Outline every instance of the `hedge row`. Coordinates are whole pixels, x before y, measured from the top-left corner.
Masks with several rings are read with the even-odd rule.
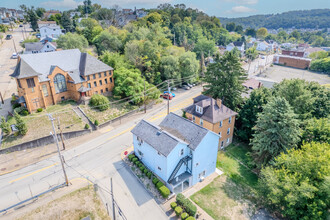
[[[128,159],[140,169],[143,174],[144,174],[150,179],[153,177],[152,172],[147,169],[142,162],[140,162],[138,158],[133,154],[129,154],[131,155],[128,155]],[[152,181],[155,186],[161,195],[166,199],[170,195],[170,191],[158,178],[154,177]]]
[[[176,198],[177,204],[181,205],[187,213],[191,216],[195,216],[196,212],[197,212],[197,208],[189,199],[185,198],[185,196],[183,194],[179,193]]]
[[[192,216],[188,216],[190,215],[186,212],[183,212],[183,209],[179,206],[178,205],[176,202],[172,202],[170,205],[172,209],[172,211],[173,209],[178,217],[180,216],[181,218],[181,220],[194,220],[196,219]]]

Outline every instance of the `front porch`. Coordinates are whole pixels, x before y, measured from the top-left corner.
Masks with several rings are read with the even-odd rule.
[[[184,191],[189,188],[192,184],[192,177],[191,173],[190,173],[186,171],[175,178],[171,181],[169,183],[169,187],[173,193],[174,192],[176,194],[180,193]]]

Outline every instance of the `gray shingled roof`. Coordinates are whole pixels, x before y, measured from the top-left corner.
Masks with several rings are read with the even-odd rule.
[[[189,113],[205,120],[212,123],[216,123],[238,114],[224,105],[222,103],[220,107],[219,107],[214,99],[204,95],[201,95],[195,98],[194,99],[194,104],[189,106],[183,110],[188,113]],[[196,112],[196,105],[202,107],[203,107],[203,114]]]
[[[20,79],[39,75],[43,75],[43,77],[39,77],[45,79],[54,68],[54,66],[57,66],[63,70],[68,72],[72,71],[74,73],[78,76],[73,78],[77,79],[81,83],[79,75],[88,75],[100,72],[108,71],[114,69],[100,61],[96,58],[88,54],[83,55],[78,49],[72,49],[70,50],[64,50],[52,52],[33,54],[24,54],[20,56],[21,59],[16,67],[14,73],[10,76]],[[81,57],[85,57],[85,59],[81,59]],[[81,72],[82,69],[85,72]]]
[[[43,48],[44,44],[41,42],[33,42],[31,43],[25,43],[25,51],[39,51]]]
[[[186,143],[185,142],[163,130],[158,126],[154,125],[151,123],[144,120],[141,120],[134,128],[131,132],[154,148],[156,150],[165,156],[168,156],[172,150],[176,147],[179,142],[184,143]]]
[[[171,113],[161,122],[160,127],[162,128],[166,131],[179,138],[189,143],[189,147],[193,150],[195,150],[207,133],[212,131],[210,131],[188,120],[173,113]]]

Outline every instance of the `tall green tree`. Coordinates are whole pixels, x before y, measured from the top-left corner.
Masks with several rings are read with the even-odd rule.
[[[206,74],[205,81],[208,85],[205,85],[206,90],[204,94],[212,96],[213,98],[217,98],[222,99],[223,103],[231,109],[236,110],[238,105],[242,103],[243,100],[241,95],[246,89],[242,84],[247,78],[245,71],[242,67],[239,61],[238,57],[229,52],[227,52],[222,56],[217,55],[215,59],[215,63],[209,64]]]
[[[36,31],[38,27],[38,26],[37,22],[39,18],[35,11],[34,7],[32,7],[28,9],[26,13],[27,13],[27,17],[29,22],[31,23],[31,28],[32,26],[33,31]]]
[[[188,51],[179,56],[179,70],[183,81],[192,81],[195,77],[196,79],[197,75],[199,68],[199,63],[197,59],[196,58],[196,54],[193,52]]]
[[[211,40],[209,40],[205,38],[201,38],[200,40],[199,38],[195,46],[194,51],[197,55],[197,58],[200,59],[202,53],[206,55],[207,56],[213,56],[216,51],[215,42]]]
[[[72,21],[70,17],[69,12],[63,12],[62,16],[61,17],[61,22],[60,22],[63,27],[67,32],[71,32],[73,30],[73,26]]]
[[[257,166],[266,165],[270,161],[277,156],[282,152],[288,152],[286,151],[292,148],[295,148],[300,139],[300,135],[299,122],[296,118],[296,115],[287,101],[283,98],[279,97],[275,97],[267,103],[264,107],[263,112],[258,115],[258,119],[256,124],[253,129],[254,133],[251,142],[254,158]]]
[[[322,118],[318,119],[314,118],[309,120],[308,120],[303,130],[302,135],[302,142],[308,143],[313,142],[326,143],[330,144],[330,120],[327,118]]]
[[[45,8],[38,7],[37,9],[36,7],[36,13],[39,18],[42,18],[45,12],[46,12]]]
[[[3,133],[7,135],[10,134],[11,130],[10,124],[6,121],[6,120],[3,116],[1,117],[0,128],[2,129]]]
[[[16,121],[16,126],[18,130],[19,134],[24,135],[28,132],[28,129],[26,123],[19,114],[15,111],[14,116],[14,117]]]
[[[258,38],[262,39],[266,39],[265,38],[268,34],[268,33],[267,29],[263,27],[263,28],[258,29],[256,34]]]
[[[80,51],[85,52],[87,47],[88,47],[88,43],[87,39],[83,36],[75,33],[70,33],[70,32],[63,35],[61,35],[56,42],[57,42],[58,47],[64,49],[73,49],[78,48]]]
[[[329,218],[330,200],[330,168],[329,164],[330,158],[330,145],[327,143],[307,143],[299,149],[291,149],[286,154],[282,154],[276,158],[272,166],[269,166],[261,170],[261,177],[259,180],[259,187],[263,200],[263,204],[275,211],[282,214],[287,219],[305,220],[310,219],[320,220]]]
[[[115,36],[111,34],[107,31],[103,31],[99,34],[101,35],[96,36],[94,40],[94,43],[97,49],[98,53],[98,54],[102,54],[102,52],[108,50],[112,52],[118,52],[122,51],[122,46],[123,48],[122,42]]]
[[[249,98],[248,98],[240,111],[235,124],[237,128],[237,133],[239,138],[244,141],[248,143],[254,133],[253,127],[255,127],[258,118],[258,114],[262,112],[265,104],[267,104],[270,99],[271,99],[272,95],[270,90],[264,87],[260,88],[252,91]]]

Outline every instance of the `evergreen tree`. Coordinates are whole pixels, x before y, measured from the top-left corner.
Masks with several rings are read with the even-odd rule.
[[[26,124],[20,115],[16,112],[15,111],[14,115],[16,122],[16,126],[18,130],[19,134],[24,135],[27,133],[28,129]]]
[[[71,32],[73,28],[73,26],[72,21],[68,12],[63,12],[62,16],[61,17],[61,24],[63,27],[67,32]]]
[[[245,103],[240,111],[236,121],[237,133],[240,139],[247,142],[252,138],[252,134],[255,132],[251,129],[256,125],[257,119],[257,115],[263,111],[263,109],[264,105],[268,103],[268,102],[271,97],[271,92],[268,88],[263,87],[262,88],[255,90],[252,91],[249,98]]]
[[[238,57],[227,51],[221,58],[218,54],[215,59],[215,63],[209,64],[208,68],[206,73],[205,82],[208,83],[205,87],[207,89],[204,93],[205,95],[209,95],[216,99],[217,98],[222,99],[223,103],[228,107],[234,110],[238,108],[236,107],[243,102],[241,94],[247,89],[241,84],[246,80],[246,75],[245,71],[241,66]]]
[[[32,8],[27,10],[27,16],[28,20],[31,24],[33,31],[36,31],[38,28],[38,24],[37,24],[39,16],[38,18],[38,15],[36,13],[34,8],[32,6]]]
[[[8,122],[6,122],[6,120],[2,115],[1,120],[0,127],[2,130],[6,135],[10,134],[11,130],[10,126]]]
[[[251,143],[254,157],[257,165],[265,165],[275,157],[279,155],[282,152],[287,152],[288,149],[294,148],[299,141],[300,140],[299,135],[300,135],[299,122],[296,118],[296,115],[287,101],[283,98],[279,97],[275,97],[265,105],[262,113],[258,115],[258,119],[256,125],[253,129],[255,133],[253,136]]]

